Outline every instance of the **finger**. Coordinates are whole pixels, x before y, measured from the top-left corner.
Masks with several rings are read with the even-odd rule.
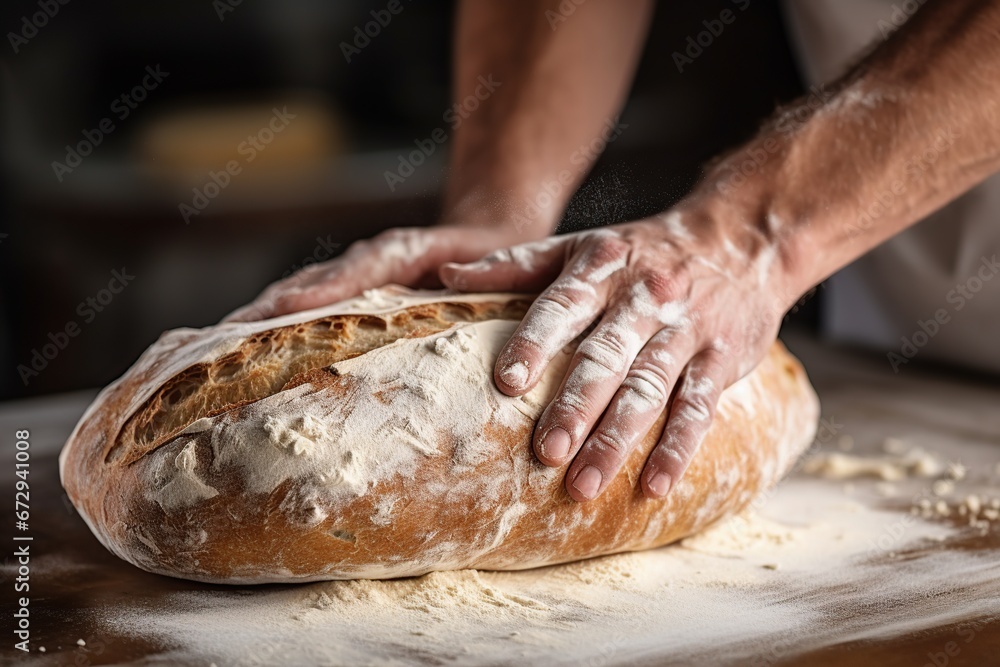
[[[626,244],[615,239],[608,239],[595,233],[566,265],[558,279],[536,299],[517,330],[498,355],[494,376],[499,389],[509,395],[520,395],[531,389],[541,377],[545,368],[559,350],[578,336],[595,320],[606,305],[612,285],[609,277],[626,266],[629,248]]]
[[[259,297],[258,310],[267,311],[270,317],[306,310],[339,302],[359,295],[366,290],[394,283],[413,285],[420,283],[428,272],[447,257],[450,246],[437,240],[438,234],[424,229],[394,229],[382,233],[370,240],[355,243],[340,257],[324,264],[307,267],[286,280],[272,285]]]
[[[723,391],[731,382],[730,366],[723,355],[715,349],[709,349],[701,352],[692,359],[685,370],[683,380],[671,404],[669,417],[661,439],[648,458],[640,479],[644,494],[651,498],[663,498],[674,488],[685,472],[708,431],[714,417],[718,401]]]
[[[541,461],[547,465],[560,466],[577,453],[611,400],[612,409],[622,393],[621,386],[629,386],[648,394],[652,391],[640,383],[639,377],[653,384],[660,378],[661,391],[668,395],[677,374],[674,369],[680,364],[689,345],[686,337],[678,339],[675,331],[660,330],[643,346],[628,371],[610,372],[604,364],[596,362],[591,352],[584,347],[584,354],[570,370],[559,392],[543,413],[538,423],[534,445],[535,451]],[[674,355],[666,351],[672,342],[675,349]]]
[[[607,298],[606,289],[600,289],[571,277],[561,277],[535,299],[525,316],[498,356],[494,374],[495,381],[499,389],[508,395],[520,395],[530,390],[538,381],[547,365],[560,350],[576,338],[599,317]]]
[[[596,498],[618,473],[632,451],[663,413],[682,369],[695,349],[694,339],[686,329],[663,328],[652,337],[636,358],[622,381],[614,385],[615,391],[597,428],[590,433],[576,455],[567,473],[567,490],[574,499],[582,501]]]
[[[390,271],[373,258],[370,264],[356,260],[342,260],[336,265],[330,267],[314,281],[277,290],[273,295],[266,297],[271,303],[272,317],[311,309],[339,302],[358,295],[369,289],[381,286],[390,281]],[[362,266],[368,266],[368,270],[362,270]]]
[[[310,302],[310,293],[315,297],[320,295],[315,290],[324,283],[331,283],[347,294],[338,299],[339,294],[333,290],[328,291],[327,298],[334,299],[330,303],[358,294],[366,288],[355,284],[351,281],[339,282],[338,278],[342,272],[339,268],[355,263],[368,252],[369,242],[359,241],[351,246],[344,254],[333,260],[319,264],[312,264],[297,271],[290,276],[268,285],[257,298],[223,318],[222,322],[235,322],[260,320],[314,307]]]
[[[307,276],[298,283],[287,284],[273,294],[273,309],[275,316],[300,311],[335,303],[357,296],[369,289],[381,287],[392,282],[410,285],[417,283],[435,262],[440,262],[443,249],[434,242],[435,235],[421,229],[394,229],[380,234],[371,240],[355,243],[340,257],[326,264],[323,270]]]
[[[540,241],[523,244],[495,251],[477,261],[465,264],[445,263],[438,272],[442,282],[448,287],[456,290],[477,292],[492,291],[537,292],[559,275],[563,266],[565,253],[569,243],[565,237],[552,237]]]

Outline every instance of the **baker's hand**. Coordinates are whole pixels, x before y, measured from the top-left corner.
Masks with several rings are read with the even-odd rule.
[[[577,349],[558,392],[537,423],[533,445],[539,460],[554,467],[572,460],[565,479],[568,493],[579,502],[595,498],[606,488],[633,449],[670,403],[670,411],[661,440],[647,459],[640,486],[648,497],[664,497],[683,475],[710,425],[721,391],[754,368],[774,341],[784,312],[791,305],[783,277],[783,258],[776,241],[778,220],[744,225],[706,214],[672,212],[653,219],[551,238],[498,251],[474,263],[444,265],[440,275],[446,286],[465,291],[542,291],[498,357],[494,381],[506,395],[521,395],[537,383],[550,359],[591,325],[595,325]]]
[[[308,266],[289,277],[271,284],[255,300],[224,318],[224,322],[258,320],[322,306],[357,296],[366,290],[392,283],[413,287],[439,287],[438,268],[446,262],[466,262],[478,259],[494,250],[524,239],[513,226],[498,226],[492,228],[447,226],[391,229],[372,238],[354,243],[341,256],[329,261]]]

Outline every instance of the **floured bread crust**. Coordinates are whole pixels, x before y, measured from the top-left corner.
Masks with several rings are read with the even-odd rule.
[[[530,445],[533,426],[560,383],[574,346],[561,352],[537,387],[521,398],[506,397],[495,388],[491,374],[497,355],[530,304],[530,296],[503,294],[460,295],[386,288],[340,304],[262,322],[225,324],[200,330],[181,329],[164,334],[123,377],[102,391],[75,429],[60,456],[60,473],[69,497],[102,543],[120,557],[151,572],[215,583],[253,583],[412,576],[449,568],[521,569],[662,545],[680,539],[743,507],[782,476],[814,438],[819,403],[800,365],[777,343],[757,369],[723,394],[714,424],[686,475],[664,501],[644,499],[638,486],[639,471],[663,428],[661,418],[599,500],[580,505],[563,490],[564,469],[546,468],[533,457]]]

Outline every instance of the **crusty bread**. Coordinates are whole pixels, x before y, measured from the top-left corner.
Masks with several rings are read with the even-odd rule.
[[[692,465],[668,498],[655,502],[642,497],[637,475],[662,430],[662,418],[628,459],[624,469],[596,502],[574,502],[563,489],[564,469],[546,468],[535,459],[529,445],[534,423],[560,383],[574,346],[564,349],[536,389],[520,399],[503,396],[492,383],[494,358],[530,304],[530,296],[502,294],[463,295],[393,289],[375,291],[341,304],[271,320],[166,332],[123,377],[100,393],[69,438],[60,458],[61,479],[72,502],[105,546],[126,561],[153,572],[209,582],[250,583],[410,576],[447,568],[521,569],[668,544],[746,506],[758,493],[777,482],[814,437],[819,403],[800,366],[778,343],[754,372],[726,391],[710,431]]]

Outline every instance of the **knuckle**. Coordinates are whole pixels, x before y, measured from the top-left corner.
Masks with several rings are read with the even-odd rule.
[[[665,303],[677,301],[687,298],[689,294],[689,282],[686,271],[679,269],[670,272],[660,271],[651,271],[642,280],[651,298],[657,303]]]
[[[622,384],[623,387],[632,392],[645,404],[650,407],[664,405],[667,399],[669,390],[669,379],[664,371],[655,366],[644,366],[640,367],[632,367]]]
[[[568,291],[559,286],[554,286],[537,298],[536,305],[539,311],[563,317],[570,317],[578,307],[578,302]]]
[[[550,309],[561,310],[567,313],[573,310],[576,305],[576,302],[569,292],[560,286],[553,286],[539,297],[537,301],[542,306]]]
[[[629,251],[629,244],[616,234],[609,233],[596,234],[593,236],[590,244],[590,256],[592,260],[602,262],[619,260],[627,256]]]
[[[561,420],[570,420],[581,423],[588,421],[590,415],[595,413],[596,403],[593,383],[588,384],[579,381],[579,375],[575,377],[571,376],[562,392],[553,400],[550,412],[552,417]]]
[[[609,233],[594,237],[586,247],[585,251],[574,261],[573,274],[583,277],[594,283],[602,282],[615,273],[627,266],[630,252],[630,245],[621,239],[617,235]]]
[[[610,459],[611,464],[618,465],[624,461],[629,452],[629,443],[618,433],[611,429],[601,428],[592,435],[588,443],[588,447],[591,452],[597,454],[606,460]]]
[[[674,407],[675,418],[683,419],[685,423],[708,423],[713,417],[716,403],[714,399],[702,394],[686,392],[677,396]]]
[[[577,349],[577,356],[597,365],[610,373],[618,374],[622,372],[630,360],[630,344],[622,333],[611,328],[607,328],[597,332],[585,339]]]
[[[685,471],[693,457],[695,448],[691,443],[691,438],[686,435],[677,435],[669,438],[658,446],[651,458],[657,468],[665,470],[674,478]]]

